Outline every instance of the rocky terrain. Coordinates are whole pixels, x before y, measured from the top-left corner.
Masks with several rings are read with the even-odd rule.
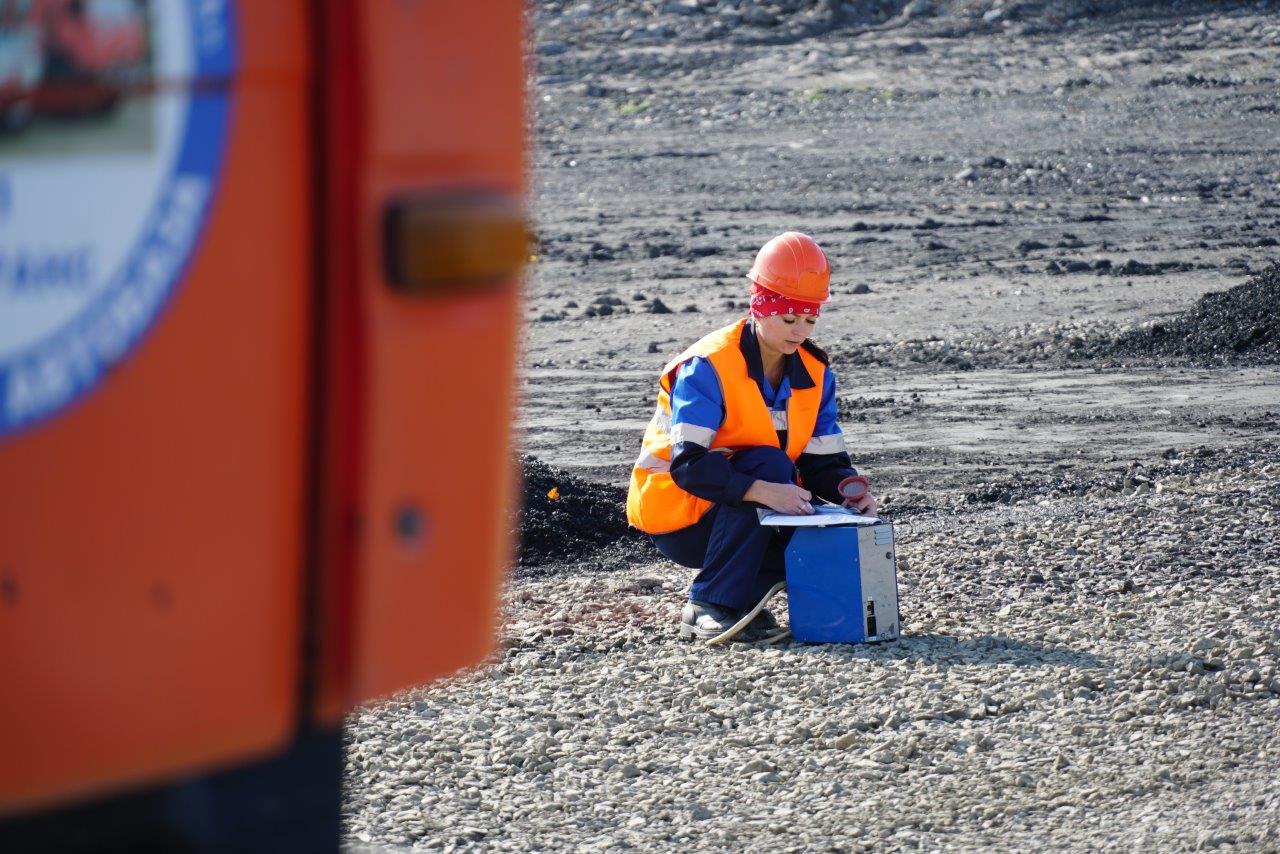
[[[686,576],[662,562],[601,575],[584,571],[522,583],[512,591],[504,648],[494,666],[353,718],[348,762],[354,786],[348,824],[354,840],[477,850],[822,850],[979,848],[1113,850],[1274,849],[1280,825],[1280,793],[1277,788],[1280,634],[1276,632],[1280,463],[1253,459],[1240,468],[1166,477],[1151,488],[972,510],[954,518],[924,517],[900,528],[905,638],[882,646],[737,647],[714,653],[679,642],[671,629]]]
[[[1277,850],[1280,841],[1280,383],[1280,4],[1217,2],[815,2],[570,0],[532,6],[534,176],[539,247],[529,277],[521,431],[527,505],[499,649],[487,666],[353,714],[348,727],[347,843],[355,850],[985,850]],[[835,298],[814,336],[834,357],[844,432],[897,528],[903,640],[889,645],[701,648],[677,641],[674,628],[688,577],[621,524],[621,492],[652,406],[654,376],[667,357],[745,310],[745,272],[758,245],[791,227],[815,234],[833,260]]]

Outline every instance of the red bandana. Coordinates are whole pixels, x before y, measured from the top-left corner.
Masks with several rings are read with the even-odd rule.
[[[785,296],[762,287],[753,282],[750,289],[750,310],[753,317],[760,318],[776,315],[785,315],[789,314],[819,316],[821,307],[821,303],[800,300]]]

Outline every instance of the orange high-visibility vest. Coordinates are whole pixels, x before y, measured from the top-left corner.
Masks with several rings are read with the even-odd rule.
[[[787,430],[786,453],[794,462],[811,440],[820,405],[826,365],[803,346],[797,352],[814,383],[811,388],[793,389],[785,413],[772,413],[757,384],[748,374],[747,362],[739,345],[746,319],[706,335],[665,366],[660,376],[656,411],[646,429],[639,458],[633,467],[627,501],[627,518],[631,525],[649,534],[668,533],[696,523],[713,504],[680,488],[670,475],[671,445],[688,439],[715,450],[727,451],[756,446],[779,447],[778,430]],[[714,368],[724,394],[725,416],[716,431],[698,429],[698,438],[681,435],[673,438],[672,433],[684,433],[688,425],[677,425],[673,432],[670,392],[679,368],[693,357],[705,357]]]

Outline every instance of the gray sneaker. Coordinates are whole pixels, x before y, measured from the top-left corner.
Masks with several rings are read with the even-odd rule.
[[[691,600],[684,605],[678,635],[683,639],[694,639],[709,640],[729,630],[743,615],[740,611],[708,603]],[[748,634],[745,629],[739,637]]]

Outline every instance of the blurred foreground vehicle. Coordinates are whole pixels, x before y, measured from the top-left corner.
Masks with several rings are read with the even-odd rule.
[[[147,5],[139,0],[0,0],[0,130],[13,132],[26,127],[38,112],[65,117],[106,114],[118,105],[125,88],[146,82],[148,53]]]
[[[122,85],[137,81],[144,75],[147,50],[146,4],[135,0],[30,0],[34,18],[42,30],[45,71],[35,98],[38,110],[63,114],[90,113],[108,110],[118,105]]]
[[[44,70],[44,55],[42,47],[42,35],[35,13],[35,0],[0,0],[0,132],[21,130],[29,122],[34,110],[34,96]]]
[[[515,0],[460,4],[374,0],[85,0],[0,0],[0,114],[23,133],[0,135],[0,780],[0,850],[321,850],[338,848],[342,718],[352,706],[480,661],[493,643],[497,590],[509,550],[509,510],[487,485],[509,480],[519,272],[528,252],[523,209],[523,5]],[[31,117],[31,80],[54,69],[71,95],[119,102],[108,120],[84,122]],[[60,35],[38,22],[39,13],[62,15]]]

